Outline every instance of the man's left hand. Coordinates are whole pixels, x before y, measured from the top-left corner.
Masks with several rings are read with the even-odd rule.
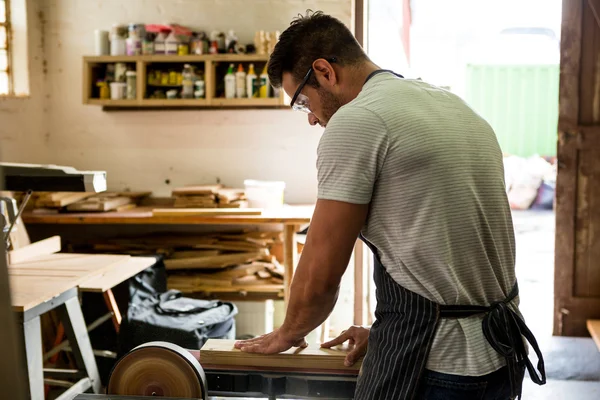
[[[273,354],[283,352],[293,347],[299,347],[304,348],[308,345],[304,338],[298,339],[294,339],[286,338],[284,334],[278,329],[268,334],[262,335],[256,338],[247,340],[237,341],[234,346],[237,349],[239,349],[244,352],[252,353]]]

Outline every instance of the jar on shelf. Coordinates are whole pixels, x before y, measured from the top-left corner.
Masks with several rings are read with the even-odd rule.
[[[126,76],[126,82],[127,86],[126,91],[126,98],[129,99],[136,99],[137,75],[136,71],[127,71]]]

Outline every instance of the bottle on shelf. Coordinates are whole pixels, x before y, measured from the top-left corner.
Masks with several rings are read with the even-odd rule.
[[[126,47],[126,40],[122,32],[123,28],[117,24],[114,24],[111,30],[110,47],[110,56],[119,56],[127,54]]]
[[[241,63],[238,65],[238,69],[236,73],[236,97],[238,98],[242,98],[246,97],[246,73]]]
[[[178,49],[180,42],[176,35],[174,31],[171,31],[167,37],[165,41],[165,53],[169,55],[177,55],[178,53]]]
[[[256,88],[257,76],[254,69],[254,65],[255,64],[251,63],[249,65],[249,69],[246,78],[246,93],[248,98],[252,98],[257,97],[257,92]]]
[[[185,64],[182,74],[182,98],[187,98],[189,99],[194,98],[194,86],[195,74],[193,68],[190,64]]]
[[[127,39],[126,38],[127,55],[140,55],[142,52],[142,41],[138,33],[139,32],[135,24],[130,24],[129,29],[129,35]]]
[[[154,54],[166,54],[166,43],[167,33],[168,31],[163,29],[159,32],[154,40]]]
[[[229,99],[231,98],[235,98],[236,90],[236,77],[234,73],[234,65],[235,64],[231,63],[225,76],[225,97]]]
[[[267,64],[265,64],[265,65],[259,79],[259,97],[262,98],[266,98],[270,97],[270,88],[267,70]]]

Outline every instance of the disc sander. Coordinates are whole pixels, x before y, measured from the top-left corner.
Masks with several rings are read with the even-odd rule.
[[[206,378],[199,362],[188,351],[177,345],[166,342],[149,342],[135,348],[120,359],[113,368],[110,374],[107,387],[107,394],[118,395],[125,395],[171,397],[207,400]]]

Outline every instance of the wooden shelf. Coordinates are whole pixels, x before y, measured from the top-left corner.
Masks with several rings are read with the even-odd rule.
[[[138,106],[139,101],[135,99],[134,100],[128,99],[114,100],[106,99],[97,99],[91,98],[93,99],[87,99],[87,104],[95,105],[108,106],[118,106],[125,107]]]
[[[206,99],[142,99],[138,105],[144,107],[144,106],[155,107],[159,106],[166,107],[172,107],[195,106],[205,106],[208,104]]]
[[[104,110],[115,109],[144,109],[207,108],[283,108],[288,109],[284,92],[277,98],[243,98],[227,99],[220,97],[216,97],[218,84],[215,80],[223,78],[217,73],[222,71],[223,66],[217,67],[220,63],[255,63],[264,65],[269,59],[269,55],[247,54],[210,54],[206,55],[188,55],[184,56],[172,55],[109,56],[83,56],[83,104],[102,106]],[[204,63],[205,99],[154,99],[144,98],[147,94],[147,88],[156,88],[160,86],[147,85],[147,68],[154,63],[178,64],[177,68],[183,67],[182,63]],[[93,92],[96,80],[102,76],[102,69],[106,68],[105,64],[123,62],[130,64],[134,63],[137,74],[136,100],[115,100],[94,98]]]
[[[236,98],[232,99],[220,98],[213,98],[211,101],[211,105],[216,106],[243,107],[271,107],[284,106],[279,98]]]
[[[167,63],[217,61],[226,62],[224,61],[239,62],[267,62],[269,58],[269,55],[247,54],[210,54],[206,55],[187,55],[183,56],[175,55],[150,55],[128,56],[84,56],[84,62],[93,63],[136,62],[163,62]]]

